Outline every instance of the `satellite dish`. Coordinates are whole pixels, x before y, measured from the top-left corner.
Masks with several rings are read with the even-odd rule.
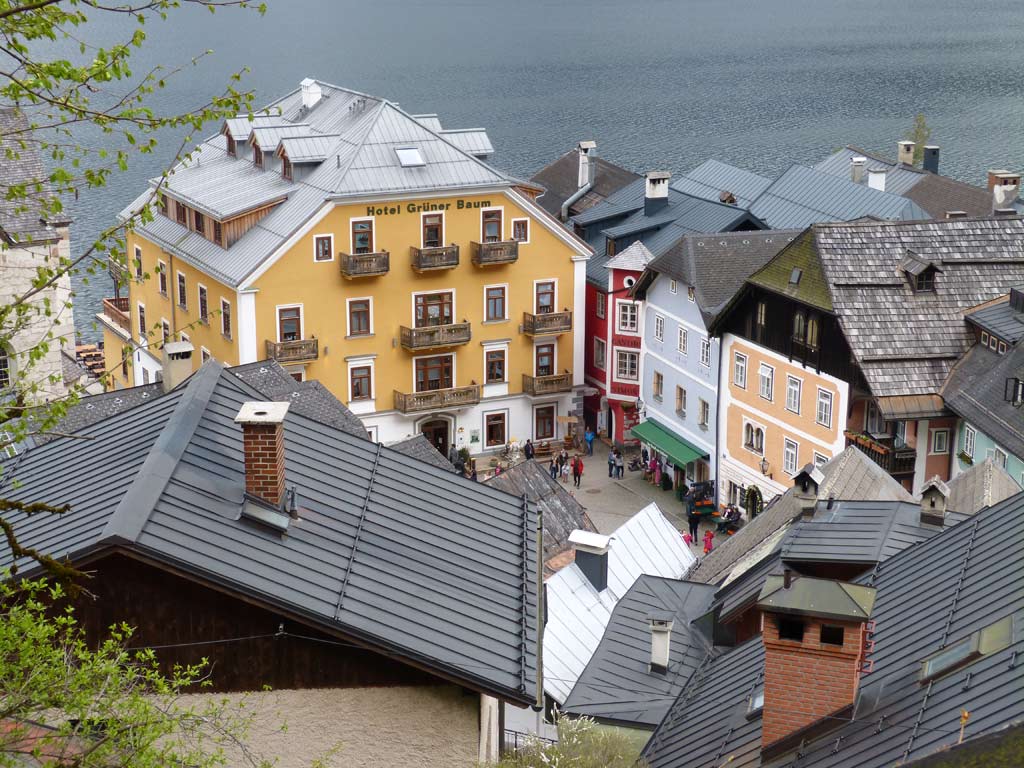
[[[993,188],[995,202],[997,207],[1003,207],[1009,205],[1016,199],[1018,190],[1017,185],[998,185]]]

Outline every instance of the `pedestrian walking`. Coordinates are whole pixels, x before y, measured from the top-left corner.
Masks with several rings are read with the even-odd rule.
[[[567,460],[567,462],[563,463],[561,469],[561,479],[563,484],[568,482],[570,471],[570,464]]]
[[[713,549],[713,543],[714,533],[709,527],[705,532],[703,539],[704,547],[704,554],[707,555],[711,553]]]
[[[623,456],[620,450],[616,450],[615,455],[615,470],[617,479],[622,479],[624,474],[624,461]]]
[[[535,453],[535,448],[530,439],[528,439],[525,444],[523,452],[526,460],[533,460]]]
[[[580,455],[578,453],[573,460],[572,469],[574,484],[576,488],[580,487],[584,469],[584,463]]]
[[[555,457],[552,457],[550,461],[549,468],[549,473],[552,480],[557,480],[559,472],[559,468]]]
[[[608,456],[608,477],[612,479],[615,475],[615,467],[616,461],[614,448],[610,448]]]
[[[696,541],[698,539],[699,529],[700,517],[692,512],[689,512],[687,516],[689,531],[692,541]]]
[[[593,455],[593,446],[596,435],[592,429],[588,428],[585,433],[584,437],[586,444],[588,457]]]

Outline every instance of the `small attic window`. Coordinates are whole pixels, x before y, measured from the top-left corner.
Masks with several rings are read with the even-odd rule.
[[[933,269],[929,269],[916,276],[915,281],[915,291],[933,291],[935,287],[935,272]]]
[[[1007,616],[973,633],[969,636],[944,648],[923,661],[921,669],[921,682],[925,683],[968,664],[981,656],[1001,651],[1009,646],[1013,637],[1013,616]]]
[[[401,166],[404,167],[417,167],[424,166],[425,163],[418,147],[406,147],[404,148],[396,148],[395,151]]]
[[[226,152],[228,156],[232,157],[236,157],[237,152],[235,139],[233,137],[230,133],[226,133],[225,137],[226,139]]]
[[[789,282],[790,285],[798,285],[802,276],[802,270],[799,268],[793,268],[790,275]]]
[[[748,699],[748,704],[746,714],[747,719],[752,719],[761,715],[764,705],[764,688],[762,684],[754,691]]]

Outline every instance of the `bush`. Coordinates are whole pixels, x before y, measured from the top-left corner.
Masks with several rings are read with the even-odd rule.
[[[637,741],[624,729],[600,726],[590,717],[571,718],[562,716],[557,720],[558,742],[549,743],[538,740],[517,751],[505,755],[498,764],[499,768],[645,768],[646,762],[639,759]]]

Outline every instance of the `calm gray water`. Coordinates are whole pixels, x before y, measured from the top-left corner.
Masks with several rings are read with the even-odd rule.
[[[215,51],[154,102],[165,111],[186,109],[215,92],[233,70],[249,66],[245,82],[262,103],[293,88],[306,75],[392,99],[413,113],[438,112],[446,127],[487,127],[497,151],[493,164],[526,177],[582,139],[596,139],[601,155],[638,171],[662,167],[681,173],[712,157],[772,175],[794,162],[811,163],[846,142],[891,154],[917,112],[924,113],[942,150],[941,171],[980,184],[987,168],[1024,166],[1024,83],[1019,66],[1024,47],[1024,10],[1018,2],[994,3],[984,0],[563,0],[359,0],[268,0],[269,13],[183,11],[167,22],[148,23],[149,40],[134,67],[182,64],[207,49]],[[82,247],[169,162],[174,137],[168,137],[160,154],[138,161],[103,191],[85,193],[74,207],[76,248]],[[97,278],[77,287],[76,318],[84,339],[97,338],[92,317],[109,286]]]

